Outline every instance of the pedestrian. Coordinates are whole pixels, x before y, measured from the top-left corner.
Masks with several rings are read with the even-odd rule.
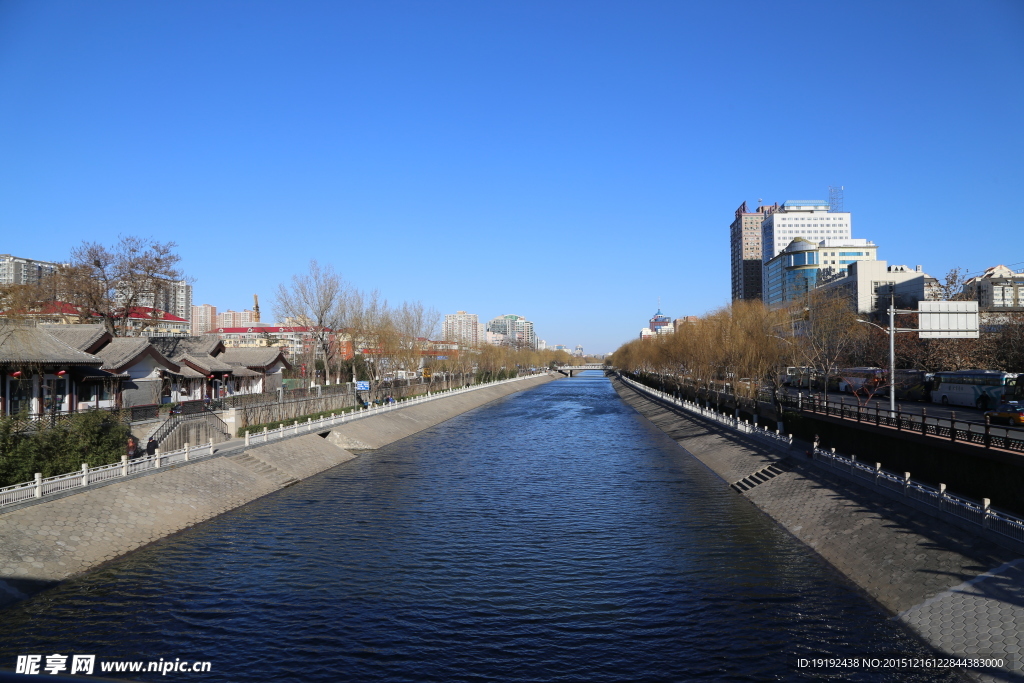
[[[133,437],[129,437],[127,443],[127,458],[131,459],[135,458],[137,454],[137,448],[135,439]]]
[[[150,437],[147,443],[146,448],[146,453],[150,456],[155,455],[156,450],[158,445],[156,440],[152,437]]]

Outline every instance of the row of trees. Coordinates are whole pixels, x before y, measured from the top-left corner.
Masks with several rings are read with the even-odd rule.
[[[278,286],[274,302],[274,311],[279,320],[308,327],[313,337],[315,365],[321,366],[328,383],[364,380],[380,380],[399,371],[418,371],[422,364],[432,378],[449,385],[455,375],[464,378],[476,373],[487,379],[510,377],[523,368],[543,368],[572,363],[574,359],[565,351],[541,351],[512,344],[503,346],[485,345],[476,349],[432,349],[429,341],[437,339],[441,317],[437,311],[418,302],[391,305],[377,290],[363,291],[348,282],[330,265],[322,265],[313,259],[307,271]],[[344,346],[349,342],[357,357],[345,360]]]
[[[836,367],[888,367],[888,332],[863,322],[845,298],[814,291],[798,307],[771,309],[760,302],[737,301],[684,326],[679,333],[626,343],[613,354],[614,365],[626,371],[687,376],[699,386],[711,388],[713,384],[746,377],[753,381],[736,385],[738,393],[753,392],[756,385],[776,389],[780,381],[779,371],[788,366],[804,366],[816,369],[826,380]],[[977,339],[920,339],[916,333],[896,334],[896,367],[929,371],[985,368],[1024,373],[1024,314],[1007,314],[996,329],[984,333]],[[896,325],[901,328],[916,328],[916,315],[900,316]]]

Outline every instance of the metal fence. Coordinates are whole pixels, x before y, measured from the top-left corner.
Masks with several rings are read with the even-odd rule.
[[[125,455],[120,462],[92,468],[84,463],[79,471],[46,478],[37,473],[34,481],[0,488],[0,507],[60,493],[71,489],[87,487],[109,480],[213,455],[213,441],[193,448],[187,447],[165,453],[158,452],[154,455],[129,460]],[[493,386],[534,378],[537,374],[422,395],[390,404],[355,411],[341,415],[327,417],[314,421],[309,419],[304,423],[296,422],[292,425],[255,433],[246,432],[245,445],[265,444],[272,441],[329,429],[344,423],[455,395]]]
[[[846,457],[835,453],[834,449],[828,450],[817,448],[813,450],[813,459],[835,470],[872,483],[879,488],[899,494],[909,499],[955,516],[972,524],[1020,542],[1024,542],[1024,519],[992,508],[988,498],[979,502],[947,492],[943,484],[936,488],[911,479],[909,472],[901,475],[882,469],[878,463],[873,466],[857,460],[855,456]]]
[[[927,416],[927,408],[923,408],[921,413],[903,413],[899,405],[895,413],[883,406],[853,404],[831,400],[826,401],[815,395],[787,395],[781,400],[784,407],[858,423],[892,428],[896,430],[953,442],[967,443],[984,447],[1020,452],[1024,452],[1024,431],[1010,427],[993,432],[991,424],[956,419],[956,412],[951,412],[949,417]]]
[[[618,373],[619,378],[632,387],[641,392],[700,416],[717,422],[738,432],[773,443],[791,446],[793,441],[792,435],[782,434],[778,430],[772,431],[754,424],[683,399],[677,398],[671,394],[648,387]]]

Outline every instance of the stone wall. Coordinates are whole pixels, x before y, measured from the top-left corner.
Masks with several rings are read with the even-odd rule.
[[[1007,655],[1008,669],[1019,671],[1018,654],[1024,643],[1020,635],[1024,625],[1024,567],[1019,567],[1018,554],[932,516],[814,467],[802,451],[780,452],[739,435],[718,424],[676,411],[614,379],[616,391],[623,399],[723,479],[723,488],[744,479],[752,485],[738,492],[839,571],[884,610],[900,619],[938,651],[955,656]],[[1005,670],[990,680],[1007,680]],[[971,604],[970,613],[962,606]]]

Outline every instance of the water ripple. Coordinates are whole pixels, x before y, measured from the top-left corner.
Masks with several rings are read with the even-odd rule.
[[[0,627],[0,667],[11,665],[14,654],[69,652],[123,660],[183,657],[214,662],[204,681],[581,681],[786,680],[815,677],[792,668],[793,657],[924,653],[917,641],[878,611],[802,546],[733,493],[696,461],[617,399],[607,380],[599,375],[562,380],[501,400],[215,519],[9,609]],[[837,680],[945,680],[933,675],[843,673]],[[138,680],[167,680],[144,673]]]

